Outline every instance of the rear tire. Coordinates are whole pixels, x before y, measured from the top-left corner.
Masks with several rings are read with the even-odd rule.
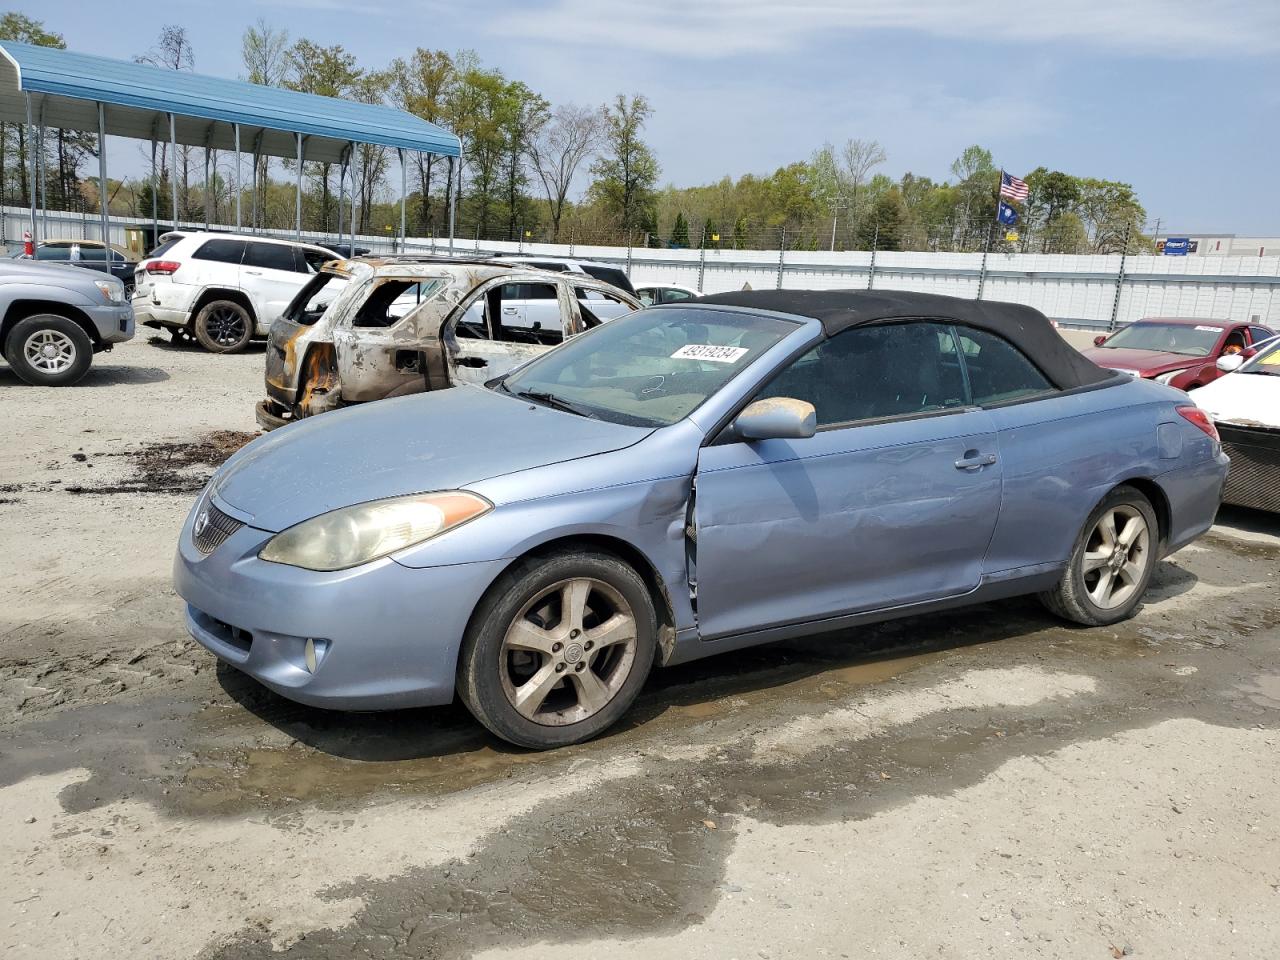
[[[1078,538],[1065,572],[1057,587],[1040,595],[1040,599],[1049,610],[1064,619],[1087,626],[1110,625],[1130,618],[1141,603],[1158,559],[1159,527],[1155,513],[1148,499],[1138,489],[1122,484],[1109,493],[1092,512]]]
[[[637,571],[613,555],[591,551],[571,550],[520,562],[501,576],[480,602],[463,643],[457,675],[458,694],[472,714],[495,735],[521,747],[542,750],[590,740],[614,724],[633,703],[649,673],[656,649],[657,619],[649,590]]]
[[[202,307],[194,321],[194,335],[204,349],[213,353],[234,353],[244,350],[248,345],[254,332],[254,321],[248,310],[239,303],[229,300],[213,300]]]
[[[32,386],[68,386],[82,379],[91,366],[93,349],[92,341],[82,327],[64,316],[53,314],[39,314],[21,319],[11,330],[5,345],[5,357],[17,376]]]

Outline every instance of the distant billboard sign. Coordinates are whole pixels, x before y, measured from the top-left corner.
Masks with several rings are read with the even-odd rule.
[[[1197,243],[1188,238],[1182,237],[1171,237],[1160,241],[1157,245],[1161,254],[1169,256],[1182,256],[1196,252]]]

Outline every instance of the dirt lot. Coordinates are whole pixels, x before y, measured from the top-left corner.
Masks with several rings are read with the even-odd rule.
[[[11,957],[400,957],[567,958],[1062,957],[1270,957],[1280,946],[1280,522],[1257,514],[1229,513],[1211,535],[1163,563],[1142,614],[1114,630],[1068,629],[1025,600],[762,648],[656,674],[624,726],[599,742],[543,756],[508,749],[482,734],[459,707],[345,717],[295,706],[216,664],[186,638],[168,574],[176,535],[194,492],[215,463],[254,432],[252,405],[261,388],[261,353],[218,358],[147,342],[145,336],[100,359],[84,385],[60,391],[25,388],[0,366],[0,406],[8,438],[0,453],[0,947]]]

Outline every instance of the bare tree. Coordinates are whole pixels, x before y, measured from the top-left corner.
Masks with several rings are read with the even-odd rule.
[[[842,172],[850,189],[850,197],[851,205],[856,213],[858,188],[866,181],[871,170],[886,161],[887,157],[883,147],[876,140],[849,139],[844,145],[841,152]]]
[[[194,52],[192,44],[184,27],[170,24],[162,27],[158,42],[147,53],[134,57],[137,62],[179,71],[190,71],[194,69]],[[183,146],[178,149],[178,155],[173,158],[175,168],[181,163],[181,216],[185,219],[190,219],[189,163],[191,147]],[[166,169],[167,140],[161,140],[160,168],[162,175]]]
[[[603,114],[599,108],[572,104],[564,104],[556,107],[550,119],[527,146],[528,156],[543,185],[549,203],[552,222],[552,243],[557,241],[567,196],[579,167],[595,153],[601,141],[604,124]]]
[[[260,18],[254,25],[246,29],[242,37],[242,60],[246,73],[245,79],[252,83],[268,86],[280,86],[284,79],[288,64],[286,54],[289,47],[289,36],[286,30],[274,28]],[[265,215],[269,165],[269,157],[263,156],[254,164],[252,189],[259,218]],[[261,222],[254,222],[253,227],[261,226]],[[242,144],[245,149],[249,144]]]

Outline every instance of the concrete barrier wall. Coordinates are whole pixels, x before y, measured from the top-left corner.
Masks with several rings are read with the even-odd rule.
[[[708,249],[704,251],[486,241],[458,238],[452,246],[456,253],[518,252],[594,259],[625,266],[635,283],[668,282],[694,287],[709,293],[750,288],[901,289],[975,298],[981,285],[983,298],[1028,304],[1061,321],[1089,328],[1154,316],[1186,316],[1253,321],[1280,327],[1280,257],[1174,257],[1099,255],[994,254],[984,258],[981,253],[851,252]],[[101,234],[100,221],[91,215],[50,212],[42,217],[43,236],[95,239]],[[359,236],[355,242],[374,251],[447,252],[447,239],[409,237],[403,244],[385,236]],[[0,207],[0,229],[8,248],[14,249],[29,226],[29,212],[22,208]],[[149,223],[144,218],[112,219],[111,241],[122,244],[126,227]],[[333,236],[303,231],[303,239],[319,241]],[[291,239],[291,231],[272,231],[272,235]],[[203,224],[189,224],[187,229],[203,229]]]

